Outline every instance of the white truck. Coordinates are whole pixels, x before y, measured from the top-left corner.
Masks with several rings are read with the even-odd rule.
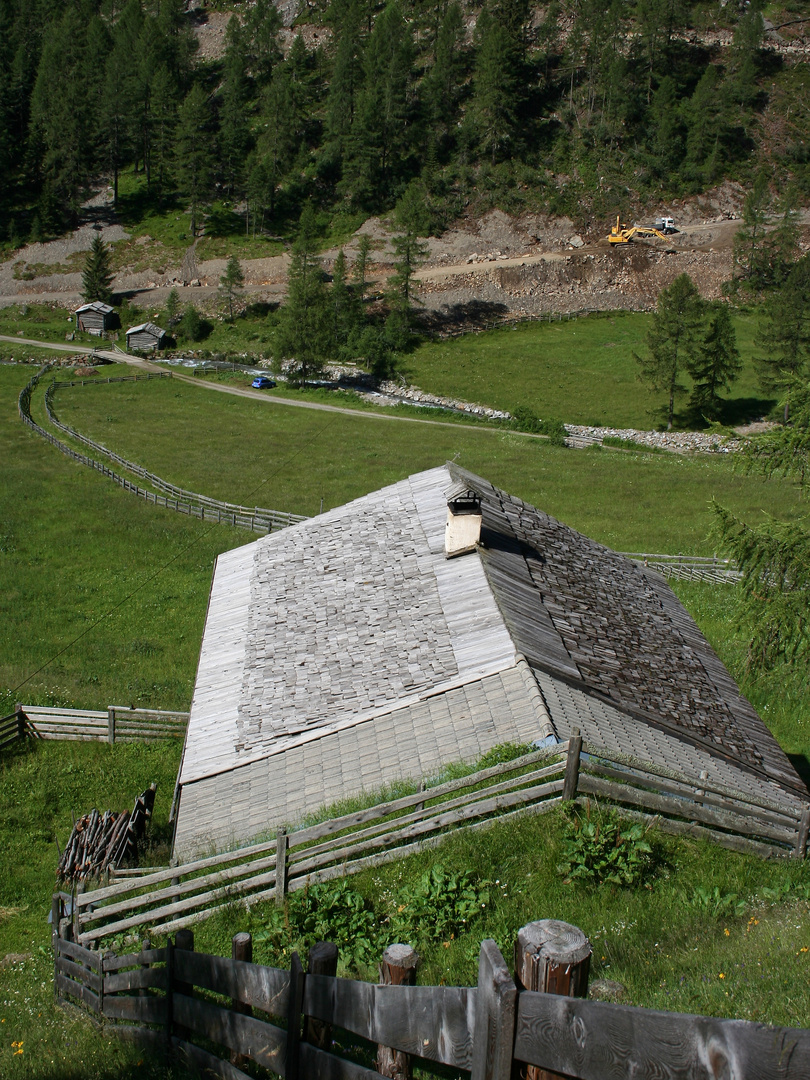
[[[658,230],[668,235],[678,232],[674,220],[672,217],[659,217],[654,223],[654,227]]]

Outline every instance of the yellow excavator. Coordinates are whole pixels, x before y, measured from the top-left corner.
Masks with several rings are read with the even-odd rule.
[[[641,226],[639,225],[629,226],[620,222],[620,217],[617,214],[616,225],[611,228],[611,232],[608,238],[609,244],[626,244],[631,242],[634,236],[655,236],[665,240],[667,239],[666,234],[653,226]]]

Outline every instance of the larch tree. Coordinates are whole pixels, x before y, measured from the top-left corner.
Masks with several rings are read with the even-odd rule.
[[[764,391],[779,391],[783,396],[785,422],[789,421],[793,389],[804,385],[810,373],[810,256],[804,256],[791,270],[780,289],[769,296],[765,303],[765,321],[760,325],[755,344],[764,351],[754,359],[760,385]]]
[[[232,255],[228,261],[225,270],[219,280],[219,291],[227,308],[229,321],[233,323],[233,312],[234,302],[240,294],[244,286],[244,275],[239,261],[236,255]]]
[[[781,661],[806,663],[810,656],[810,531],[807,520],[783,521],[768,519],[763,524],[749,525],[726,508],[714,502],[715,534],[726,552],[734,558],[743,574],[741,585],[744,599],[741,618],[751,633],[748,651],[748,666],[756,670],[768,669]],[[805,382],[793,389],[791,419],[785,425],[749,441],[745,451],[747,467],[768,477],[781,476],[793,479],[803,494],[810,488],[810,386]]]
[[[652,326],[647,336],[648,353],[644,356],[634,353],[642,381],[654,392],[664,392],[667,396],[667,430],[672,430],[676,397],[685,393],[686,389],[680,380],[683,373],[697,360],[704,312],[704,304],[691,277],[684,272],[660,293]]]

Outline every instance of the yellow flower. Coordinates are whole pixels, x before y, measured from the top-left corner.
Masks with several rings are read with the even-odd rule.
[[[725,979],[725,973],[720,972],[718,976],[721,979]]]
[[[725,928],[724,931],[725,936],[730,936],[730,932],[728,928]]]
[[[801,953],[807,953],[808,951],[808,947],[801,947],[799,951]]]

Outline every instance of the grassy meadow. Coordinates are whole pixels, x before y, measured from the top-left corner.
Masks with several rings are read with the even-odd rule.
[[[803,511],[791,486],[734,474],[731,460],[612,450],[572,451],[485,424],[431,423],[412,409],[375,416],[365,407],[351,415],[290,407],[273,397],[317,404],[336,400],[324,392],[267,391],[262,401],[233,397],[175,379],[60,389],[54,402],[60,419],[173,482],[229,500],[310,515],[451,458],[610,546],[623,550],[711,553],[709,499],[714,496],[751,521],[765,513],[796,518]],[[17,395],[35,368],[0,366],[0,493],[0,588],[6,601],[0,631],[0,716],[15,702],[103,708],[110,704],[189,707],[213,563],[218,552],[252,540],[252,534],[199,522],[145,504],[36,438],[16,418]],[[655,871],[638,889],[565,885],[560,869],[566,819],[556,813],[467,837],[456,836],[440,849],[351,878],[351,886],[374,904],[381,942],[401,885],[436,865],[474,872],[488,898],[479,918],[445,941],[421,943],[420,983],[474,983],[479,940],[493,936],[507,957],[517,928],[534,918],[557,917],[580,925],[595,945],[592,977],[618,980],[636,1005],[810,1027],[810,919],[807,866],[785,861],[767,863],[695,842],[655,838]],[[180,753],[177,741],[137,745],[34,743],[19,745],[0,757],[0,959],[0,1075],[38,1080],[182,1077],[53,1007],[48,915],[58,843],[65,844],[72,813],[127,806],[153,780],[159,787],[146,860],[165,862],[169,806]],[[803,673],[786,667],[756,679],[745,672],[746,633],[736,624],[737,594],[732,587],[679,583],[676,591],[805,777],[810,759],[810,694]],[[272,904],[223,913],[197,928],[197,948],[227,954],[235,931],[252,930],[257,961],[287,965],[295,939],[279,931]],[[376,979],[373,965],[355,960],[346,941],[341,971]],[[31,403],[36,420],[45,422],[41,390]],[[474,386],[458,396],[488,401]],[[539,400],[517,402],[545,412]]]
[[[651,395],[638,379],[638,367],[632,353],[644,354],[652,316],[643,313],[611,312],[564,322],[517,324],[511,327],[424,344],[403,360],[408,378],[424,390],[511,411],[521,405],[544,418],[555,417],[574,424],[651,429],[660,424],[663,395]],[[736,425],[768,413],[775,403],[760,391],[752,364],[757,319],[754,315],[736,312],[733,319],[744,369],[729,393],[721,421]],[[701,417],[688,415],[686,397],[678,398],[676,427],[705,426]],[[683,385],[691,390],[691,380],[684,374]]]
[[[104,707],[114,704],[188,709],[194,677],[214,559],[219,552],[250,539],[245,533],[220,526],[198,524],[172,512],[158,512],[84,467],[74,463],[26,429],[17,417],[17,396],[35,368],[0,366],[0,506],[0,591],[4,599],[4,616],[0,623],[0,716],[12,711],[15,700],[69,707]]]
[[[596,539],[618,549],[673,553],[711,553],[709,500],[715,497],[741,515],[754,519],[763,512],[790,516],[800,513],[800,505],[790,485],[735,474],[729,457],[636,453],[610,449],[575,451],[489,425],[435,422],[411,415],[399,419],[394,411],[373,415],[366,408],[353,416],[284,406],[275,390],[262,391],[263,400],[240,398],[174,379],[62,389],[55,396],[55,410],[62,421],[172,482],[229,501],[311,515],[338,505],[416,472],[453,460]],[[305,394],[297,394],[296,401],[312,400]]]

